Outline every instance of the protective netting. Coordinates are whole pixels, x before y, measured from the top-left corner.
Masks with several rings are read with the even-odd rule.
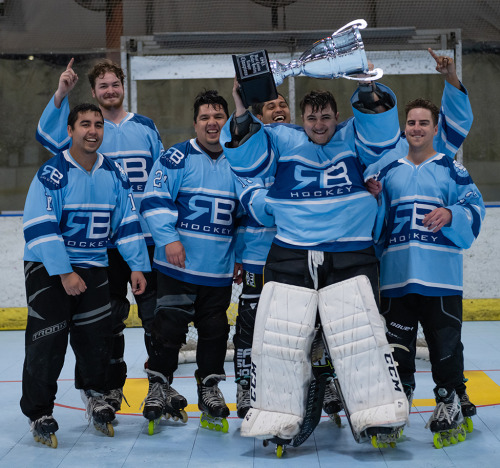
[[[461,28],[464,40],[476,43],[499,41],[500,31],[500,2],[496,0],[422,0],[418,2],[407,0],[363,0],[352,2],[329,0],[213,0],[209,1],[197,0],[45,0],[0,0],[0,48],[3,53],[17,54],[52,53],[93,53],[111,49],[118,50],[120,46],[119,36],[152,35],[163,33],[186,33],[185,42],[190,43],[197,49],[213,50],[218,47],[216,40],[196,39],[200,33],[273,31],[334,30],[356,18],[364,18],[371,28],[395,28],[412,27],[422,29]]]

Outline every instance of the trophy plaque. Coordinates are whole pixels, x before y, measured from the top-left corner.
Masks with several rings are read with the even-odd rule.
[[[232,56],[237,80],[240,85],[240,93],[243,103],[246,108],[254,104],[276,99],[278,96],[267,52],[266,50],[261,50],[250,53]]]

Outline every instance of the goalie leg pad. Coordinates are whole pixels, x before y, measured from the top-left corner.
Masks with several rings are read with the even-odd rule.
[[[310,351],[315,330],[318,294],[316,290],[273,282],[269,282],[264,286],[259,303],[256,319],[252,349],[251,394],[252,408],[242,422],[241,435],[251,437],[266,438],[279,437],[285,439],[291,439],[299,432],[305,413],[308,388],[312,377],[310,358]]]
[[[386,338],[384,324],[376,306],[371,285],[366,276],[358,276],[319,290],[319,312],[325,336],[341,388],[350,413],[353,430],[359,435],[369,427],[399,427],[407,422],[409,411],[408,403]]]

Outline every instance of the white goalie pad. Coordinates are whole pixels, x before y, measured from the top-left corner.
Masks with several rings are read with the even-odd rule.
[[[273,282],[269,282],[264,285],[257,311],[252,348],[252,369],[251,400],[252,408],[247,414],[241,425],[241,435],[266,439],[274,437],[290,439],[298,433],[304,418],[308,386],[312,378],[310,351],[314,335],[318,296],[315,290]]]
[[[409,406],[386,338],[384,324],[377,308],[370,283],[366,276],[359,276],[325,287],[319,291],[319,312],[325,336],[333,363],[344,397],[346,405],[350,413],[351,424],[355,433],[360,434],[369,427],[396,427],[404,425],[408,420]]]

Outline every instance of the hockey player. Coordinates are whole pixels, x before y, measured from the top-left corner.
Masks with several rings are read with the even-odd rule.
[[[196,138],[175,145],[165,152],[155,164],[150,174],[141,208],[142,215],[148,224],[156,245],[153,267],[158,271],[158,297],[151,339],[148,367],[149,391],[144,403],[143,415],[152,423],[166,414],[181,418],[183,409],[187,404],[186,399],[172,389],[173,372],[177,369],[179,351],[186,338],[189,323],[194,322],[198,332],[196,359],[198,367],[195,373],[198,387],[198,405],[201,411],[214,418],[224,419],[230,414],[218,385],[220,381],[225,380],[224,365],[229,328],[226,311],[230,303],[233,279],[241,281],[241,264],[235,264],[234,243],[239,206],[234,177],[219,142],[220,132],[228,117],[227,101],[215,91],[205,91],[197,96],[194,105],[194,126]],[[218,422],[227,430],[227,421]]]
[[[23,224],[26,243],[24,254],[26,286],[29,313],[26,331],[26,356],[24,360],[21,408],[30,421],[35,440],[56,447],[58,443],[54,433],[59,427],[52,415],[57,388],[57,380],[63,365],[69,336],[76,359],[76,384],[81,390],[88,417],[98,429],[112,436],[113,429],[110,423],[115,418],[113,409],[103,398],[111,349],[112,323],[107,271],[107,241],[111,238],[129,265],[131,272],[130,280],[134,294],[141,295],[145,290],[146,282],[142,271],[150,271],[146,247],[133,200],[129,180],[119,165],[97,152],[103,137],[104,121],[100,109],[92,104],[82,104],[72,109],[68,117],[68,134],[73,143],[71,148],[53,157],[40,168],[30,187],[25,204]]]
[[[380,172],[377,179],[382,186],[382,212],[386,225],[383,253],[381,257],[381,277],[382,313],[386,320],[388,341],[405,346],[410,352],[395,348],[394,355],[399,364],[398,369],[406,392],[410,399],[415,387],[415,361],[417,330],[420,321],[428,345],[437,406],[427,425],[435,435],[434,442],[437,448],[443,447],[443,437],[455,443],[465,438],[465,430],[461,426],[465,418],[475,414],[475,407],[469,400],[463,378],[463,346],[461,340],[463,271],[462,249],[469,248],[479,233],[485,212],[482,196],[464,167],[434,149],[432,140],[438,131],[439,109],[429,101],[417,98],[406,106],[406,122],[405,133],[409,148],[406,156],[392,163]],[[467,430],[473,430],[470,419]]]
[[[259,225],[251,216],[245,216],[244,247],[242,258],[243,276],[242,274],[243,287],[238,306],[238,313],[233,340],[235,349],[234,356],[235,380],[237,384],[237,414],[240,419],[244,418],[250,407],[251,351],[256,311],[263,285],[263,271],[266,258],[276,232],[276,228]],[[252,113],[264,124],[290,123],[290,112],[288,104],[283,95],[278,94],[278,99],[252,105]],[[267,187],[273,183],[273,177],[265,181]]]
[[[236,112],[223,130],[222,138],[227,158],[245,186],[240,197],[246,209],[264,225],[277,224],[277,234],[271,247],[264,272],[265,283],[271,287],[259,303],[259,311],[276,311],[268,316],[272,323],[261,323],[267,312],[257,314],[256,332],[253,343],[252,368],[252,407],[242,424],[242,435],[290,440],[298,434],[304,417],[305,392],[312,377],[309,354],[315,330],[318,303],[316,290],[327,296],[331,294],[327,286],[361,275],[367,275],[375,290],[378,280],[377,260],[373,250],[372,232],[376,211],[376,201],[364,188],[360,155],[365,164],[375,161],[373,154],[381,142],[398,140],[398,128],[394,97],[388,88],[380,87],[374,96],[372,88],[365,94],[387,113],[369,115],[355,109],[358,119],[366,123],[356,128],[363,138],[358,138],[352,120],[339,125],[335,99],[329,92],[311,92],[300,102],[304,128],[292,126],[263,126],[247,113],[235,88],[234,93]],[[389,399],[382,397],[380,414],[384,413],[383,424],[394,423],[403,424],[407,416],[404,411],[394,410],[394,403],[407,405],[406,399],[386,388]],[[256,186],[252,178],[257,175],[259,180],[274,176],[275,180],[264,199],[258,197],[263,188]],[[321,319],[328,318],[333,302],[325,300],[319,308]],[[274,382],[294,390],[289,396],[274,387]],[[266,380],[272,364],[280,368],[274,378]],[[366,297],[367,282],[359,285],[362,297]],[[363,310],[372,309],[368,316],[378,319],[371,304]],[[377,418],[371,418],[372,426],[377,426]],[[381,347],[385,338],[378,333]],[[261,334],[263,329],[267,330],[263,342]]]
[[[128,176],[131,183],[137,210],[139,210],[148,175],[154,162],[159,156],[163,148],[160,136],[152,120],[141,115],[127,112],[123,107],[124,91],[124,74],[122,69],[116,64],[107,60],[99,61],[89,72],[88,76],[93,96],[96,100],[105,118],[105,126],[104,139],[99,151],[119,163]],[[108,252],[109,264],[108,271],[111,297],[113,328],[113,349],[108,380],[108,390],[106,398],[116,411],[120,410],[123,397],[123,386],[126,380],[127,368],[123,358],[124,348],[124,320],[128,317],[130,306],[127,296],[127,287],[130,275],[130,269],[114,245],[110,244]],[[68,96],[78,81],[78,77],[73,68],[73,58],[61,75],[57,90],[41,116],[36,135],[38,140],[50,151],[55,154],[69,147],[72,141],[67,136],[65,123],[69,112]],[[146,273],[147,285],[146,292],[137,298],[138,313],[144,327],[146,348],[149,339],[156,301],[156,273]],[[154,244],[145,222],[140,218],[151,262],[153,256]]]
[[[277,233],[267,260],[264,274],[265,282],[274,283],[264,305],[269,311],[276,301],[284,305],[275,311],[277,316],[293,321],[301,315],[297,309],[300,298],[291,299],[300,285],[309,289],[319,289],[319,310],[323,327],[328,327],[327,339],[337,372],[348,378],[357,378],[360,373],[352,373],[343,362],[353,363],[350,356],[347,361],[337,340],[344,330],[328,324],[335,303],[321,298],[339,295],[330,285],[341,282],[339,290],[352,288],[365,304],[366,316],[380,330],[377,318],[371,315],[372,306],[366,288],[357,281],[355,287],[344,281],[363,274],[369,278],[376,301],[378,297],[378,277],[377,262],[373,248],[372,232],[377,209],[375,200],[367,197],[366,189],[359,179],[363,164],[368,166],[380,160],[384,147],[392,147],[402,152],[407,144],[399,135],[394,97],[388,88],[374,84],[361,86],[352,100],[356,126],[351,119],[339,125],[335,101],[329,93],[321,92],[307,94],[301,105],[305,130],[283,126],[268,128],[251,119],[235,92],[236,112],[223,130],[222,136],[227,158],[245,186],[241,198],[245,207],[263,225],[277,224]],[[242,435],[292,439],[298,432],[304,416],[304,384],[310,377],[304,363],[307,359],[296,353],[290,355],[290,362],[298,361],[294,367],[285,367],[280,375],[287,388],[298,388],[290,402],[276,401],[271,396],[273,392],[281,396],[278,390],[272,390],[261,365],[270,368],[267,354],[255,366],[256,391],[253,399],[262,407],[248,415],[242,426]],[[401,387],[397,385],[391,394],[391,383],[386,382],[371,396],[359,394],[358,401],[377,401],[384,393],[395,399],[382,404],[384,414],[391,413],[390,420],[404,424],[406,417],[403,413],[409,406],[400,399]],[[457,140],[463,140],[470,126],[468,114],[463,126],[450,127],[444,117],[440,123],[439,142],[448,153]],[[354,419],[369,416],[370,424],[357,425],[356,433],[366,432],[370,425],[377,427],[381,413],[365,406]],[[442,104],[455,111],[455,102],[446,96],[463,93],[446,85]],[[300,347],[308,352],[311,341],[313,321],[300,333],[306,338]],[[275,182],[267,193],[256,178],[261,179],[270,175],[275,176]],[[280,335],[292,332],[292,327],[283,332],[265,335],[265,339],[281,340]],[[375,341],[380,349],[386,349],[386,343],[377,331]],[[365,368],[383,374],[383,362],[377,362],[375,368],[370,365]],[[257,347],[259,352],[266,344],[261,337]],[[276,359],[275,366],[282,366],[288,360]],[[309,308],[304,291],[303,307]],[[281,284],[295,285],[295,288],[284,288]],[[352,394],[346,400],[356,401]],[[339,309],[349,308],[345,302]],[[303,373],[297,372],[299,362]],[[264,329],[270,325],[265,323],[260,328]],[[275,383],[278,377],[269,377]],[[391,373],[395,373],[392,363]]]
[[[276,228],[263,226],[258,223],[250,216],[245,216],[244,248],[242,260],[243,270],[243,287],[239,302],[238,313],[233,341],[235,347],[234,362],[237,387],[237,414],[239,418],[243,419],[250,408],[251,352],[256,311],[264,282],[263,277],[264,265],[276,232]],[[290,109],[284,96],[278,93],[278,99],[252,105],[252,112],[263,124],[290,124]],[[327,387],[323,404],[324,411],[330,415],[336,414],[342,409],[332,381]],[[266,188],[271,186],[274,178],[270,178],[265,181]]]

